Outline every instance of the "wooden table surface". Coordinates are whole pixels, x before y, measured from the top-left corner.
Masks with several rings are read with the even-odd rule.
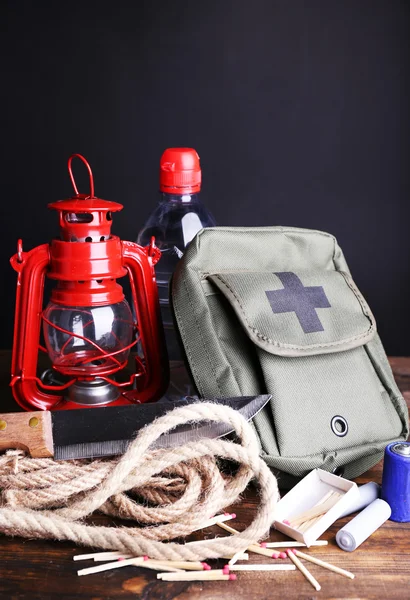
[[[168,583],[157,581],[155,573],[135,567],[128,567],[100,574],[78,577],[76,573],[79,564],[72,561],[73,554],[85,552],[72,544],[47,541],[12,539],[0,536],[0,600],[7,600],[112,600],[116,599],[129,600],[264,600],[270,598],[283,598],[287,600],[340,599],[368,599],[401,600],[410,599],[410,524],[401,524],[389,521],[385,524],[355,552],[349,553],[340,550],[335,542],[335,532],[350,519],[346,518],[340,520],[321,537],[329,541],[329,546],[313,548],[307,552],[355,573],[356,579],[350,580],[309,564],[309,568],[321,583],[322,590],[317,593],[299,572],[257,572],[241,573],[236,582],[182,582]],[[258,503],[255,492],[250,488],[241,502],[230,508],[238,515],[234,525],[239,529],[244,528],[252,519]],[[410,358],[391,358],[396,379],[410,406]],[[2,390],[2,412],[16,410],[7,389],[8,377],[6,354],[0,355],[0,383]],[[378,465],[356,480],[360,484],[370,481],[381,483],[382,463]],[[275,541],[286,539],[279,533],[272,529],[270,539]],[[108,521],[102,517],[97,517],[96,522],[103,523]],[[252,556],[252,562],[265,562],[264,558],[260,561]]]

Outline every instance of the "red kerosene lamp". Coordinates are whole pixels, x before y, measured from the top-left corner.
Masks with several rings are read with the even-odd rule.
[[[92,170],[83,156],[75,154],[68,159],[68,169],[75,193],[74,197],[49,204],[49,208],[59,211],[60,237],[23,253],[22,240],[18,240],[18,251],[11,259],[11,264],[18,274],[13,348],[11,385],[15,399],[26,410],[40,409],[45,410],[83,408],[87,406],[114,405],[154,401],[165,392],[168,382],[168,363],[160,314],[154,267],[161,255],[153,238],[146,248],[111,235],[112,214],[123,209],[122,204],[95,198]],[[71,164],[74,157],[81,159],[88,169],[90,181],[90,195],[79,194],[72,172]],[[129,276],[135,319],[124,296],[123,290],[116,280],[127,274]],[[52,363],[52,370],[38,376],[38,350],[48,353]],[[47,307],[42,310],[45,276],[57,282]],[[124,381],[130,351],[137,343],[140,351],[135,357],[135,371]],[[46,349],[40,344],[41,322]]]

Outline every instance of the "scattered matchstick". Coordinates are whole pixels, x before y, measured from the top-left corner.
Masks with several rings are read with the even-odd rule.
[[[194,578],[198,574],[206,578],[212,578],[213,576],[224,575],[229,574],[229,570],[226,566],[222,569],[212,569],[208,571],[194,571],[186,572],[186,575],[192,575]],[[163,579],[164,577],[169,575],[173,577],[175,576],[179,576],[179,573],[159,573],[157,576],[158,579]]]
[[[321,587],[318,582],[296,556],[289,548],[287,554],[294,564],[302,573],[311,584],[316,590],[316,591],[320,591]]]
[[[166,581],[209,581],[216,580],[223,581],[236,580],[236,575],[227,573],[226,570],[218,569],[219,570],[203,571],[196,571],[176,573],[158,573],[156,578]]]
[[[240,553],[240,552],[233,555],[225,556],[221,558],[227,559],[231,559],[238,554],[238,558],[235,560],[249,560],[249,554],[245,552],[246,553]]]
[[[114,555],[100,556],[95,556],[94,558],[94,562],[102,562],[112,560],[124,560],[132,558],[136,558],[136,557],[130,554],[120,554],[116,555],[112,554]]]
[[[166,571],[174,573],[186,572],[182,569],[160,563],[155,564],[145,556],[144,557],[140,557],[123,560],[119,559],[114,562],[107,563],[93,567],[83,569],[77,572],[78,576],[102,572],[113,569],[120,568],[126,566],[137,566],[148,569],[153,570]]]
[[[293,550],[293,553],[297,555],[297,556],[313,563],[324,568],[334,572],[351,579],[354,579],[355,575],[352,573],[336,566],[321,560],[315,557],[306,554],[297,550]]]
[[[149,558],[142,563],[138,565],[144,568],[152,570],[161,571],[165,571],[173,573],[178,573],[185,572],[184,568],[179,568],[159,562],[157,563],[153,562]]]
[[[275,554],[266,549],[254,544],[255,545],[251,545],[246,549],[250,552],[251,552],[262,555],[262,556],[266,556],[270,558],[274,558],[273,554]],[[228,532],[234,534],[241,533],[229,526],[224,523],[218,522],[216,525]]]
[[[217,515],[209,519],[202,524],[196,528],[191,531],[197,531],[217,524],[221,522],[223,522],[236,518],[236,514],[234,513],[223,513],[225,514]]]
[[[144,565],[145,566],[148,562],[153,565],[174,567],[175,568],[185,570],[199,570],[208,571],[212,568],[205,562],[193,561],[173,561],[152,559],[148,559]]]
[[[216,523],[219,527],[232,534],[235,534],[240,533],[235,529],[224,523],[220,522],[219,522],[217,523]]]
[[[295,542],[263,542],[261,547],[272,548],[281,548],[302,547],[306,547],[306,544],[299,542]],[[328,541],[324,540],[319,540],[312,543],[311,546],[323,546],[328,545]]]
[[[87,568],[77,571],[78,576],[86,575],[105,571],[131,565],[135,566],[139,566],[143,564],[145,560],[145,557],[136,557],[138,558],[127,559],[127,560],[111,562],[96,566]]]
[[[296,570],[295,565],[285,564],[250,564],[246,565],[236,565],[230,566],[230,571],[279,571]]]
[[[228,565],[231,566],[235,564],[238,560],[240,560],[244,553],[240,551],[237,552],[237,553],[233,555],[231,559],[229,560]]]
[[[235,574],[223,575],[215,575],[211,577],[207,577],[206,576],[199,574],[203,572],[197,572],[197,575],[193,575],[193,572],[181,572],[178,577],[169,577],[173,574],[164,574],[164,577],[160,578],[163,581],[231,581],[237,578]],[[159,577],[159,575],[156,576]]]
[[[114,558],[119,557],[125,557],[125,554],[118,551],[109,551],[105,552],[101,552],[88,554],[74,555],[72,560],[76,561],[92,559],[96,560],[102,560]],[[128,554],[126,558],[130,557]]]
[[[264,556],[271,558],[277,558],[277,552],[272,552],[272,550],[262,548],[256,545],[252,545],[248,547],[248,551]]]

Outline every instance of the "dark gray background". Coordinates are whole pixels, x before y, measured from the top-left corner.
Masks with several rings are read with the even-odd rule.
[[[337,235],[358,285],[374,310],[387,351],[391,354],[410,354],[408,307],[409,278],[409,60],[408,55],[409,3],[396,0],[328,0],[304,2],[297,0],[209,1],[26,2],[2,2],[0,43],[2,89],[1,164],[2,347],[10,347],[16,276],[7,262],[21,235],[26,249],[49,240],[57,231],[56,215],[45,208],[48,202],[71,195],[65,162],[72,152],[84,153],[93,167],[97,195],[123,203],[126,209],[114,219],[114,233],[132,241],[155,204],[159,157],[166,146],[195,146],[203,165],[203,197],[220,225],[290,225],[321,229]]]

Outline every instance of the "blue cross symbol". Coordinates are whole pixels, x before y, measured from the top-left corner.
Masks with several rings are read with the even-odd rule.
[[[325,331],[315,309],[318,308],[330,308],[331,306],[327,298],[322,286],[315,286],[305,287],[297,275],[291,272],[281,272],[275,274],[283,284],[284,288],[279,290],[265,291],[274,314],[282,313],[295,312],[304,333],[308,333]]]

